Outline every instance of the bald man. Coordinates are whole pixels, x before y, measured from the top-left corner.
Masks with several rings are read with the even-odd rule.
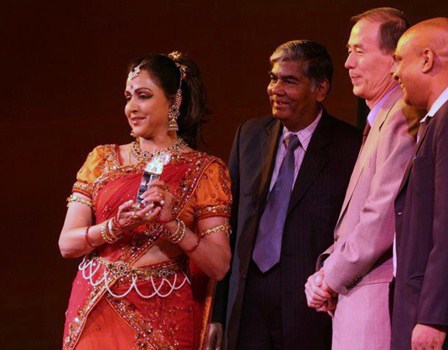
[[[395,203],[397,242],[397,264],[392,333],[392,349],[447,349],[446,334],[448,323],[448,136],[448,18],[436,18],[419,23],[406,31],[400,39],[395,53],[396,65],[394,76],[399,82],[403,90],[406,102],[426,111],[426,115],[421,121],[417,144],[400,187]]]

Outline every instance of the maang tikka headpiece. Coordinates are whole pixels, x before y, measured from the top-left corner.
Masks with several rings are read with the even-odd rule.
[[[141,71],[141,67],[143,66],[144,62],[141,62],[140,64],[131,69],[128,75],[127,81],[132,80],[138,76]]]
[[[180,77],[179,87],[176,93],[174,101],[168,112],[168,122],[169,120],[168,129],[170,131],[178,131],[178,125],[177,120],[180,114],[180,106],[182,99],[182,93],[181,91],[182,81],[187,79],[187,75],[188,71],[186,65],[180,62],[181,53],[177,51],[174,51],[167,55],[175,64],[178,68],[180,72]]]

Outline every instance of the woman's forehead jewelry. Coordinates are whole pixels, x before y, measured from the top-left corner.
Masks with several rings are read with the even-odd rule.
[[[128,75],[128,81],[135,79],[139,74],[141,71],[141,67],[143,66],[143,62],[133,68],[131,70]]]

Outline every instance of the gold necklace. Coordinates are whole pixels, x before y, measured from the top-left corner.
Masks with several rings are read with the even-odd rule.
[[[140,163],[148,162],[155,157],[157,157],[164,153],[180,152],[182,148],[187,146],[186,142],[182,138],[178,137],[175,141],[174,144],[164,149],[151,152],[142,150],[140,144],[138,140],[133,140],[131,147],[131,152],[134,157]]]

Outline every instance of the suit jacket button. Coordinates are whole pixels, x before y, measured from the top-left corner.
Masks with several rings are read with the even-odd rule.
[[[401,210],[400,212],[397,212],[396,215],[401,216],[402,214]]]
[[[241,277],[244,281],[247,277],[247,276],[244,272],[241,276]]]

